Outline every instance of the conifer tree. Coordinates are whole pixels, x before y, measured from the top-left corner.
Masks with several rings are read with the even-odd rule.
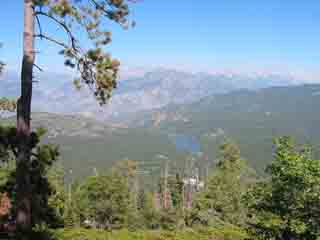
[[[62,202],[61,195],[56,187],[58,184],[54,183],[59,179],[51,175],[48,179],[48,173],[52,171],[52,167],[58,158],[59,154],[57,146],[46,144],[40,145],[40,137],[46,132],[42,129],[40,129],[35,132],[32,132],[31,151],[32,155],[30,161],[30,169],[31,176],[30,180],[31,184],[31,192],[33,197],[32,202],[33,213],[31,219],[33,224],[46,224],[49,226],[58,226],[62,223],[62,219],[58,211],[58,204]],[[17,155],[18,142],[17,129],[11,126],[0,126],[0,158],[1,162],[0,181],[0,193],[8,193],[8,197],[10,198],[12,205],[11,215],[15,215],[17,208],[17,201],[16,174],[17,168],[15,162]]]
[[[89,176],[80,187],[79,198],[77,199],[80,209],[80,218],[87,220],[92,225],[99,228],[108,229],[116,229],[128,226],[129,215],[132,209],[130,205],[130,190],[127,184],[127,179],[125,178],[117,172],[108,172],[107,174],[96,176]]]
[[[245,201],[248,207],[250,215],[249,222],[249,230],[253,235],[253,239],[260,239],[265,240],[269,239],[282,240],[303,239],[314,240],[319,239],[320,233],[320,194],[319,190],[320,182],[320,161],[313,158],[312,149],[308,146],[297,145],[291,137],[282,137],[275,140],[275,147],[274,158],[271,164],[267,167],[266,171],[270,177],[263,181],[259,182],[251,188],[246,195]]]
[[[204,220],[210,224],[210,222],[216,222],[222,220],[223,222],[240,225],[244,224],[246,213],[245,207],[241,200],[252,182],[256,180],[256,175],[254,170],[249,166],[245,160],[241,158],[239,146],[229,141],[220,147],[221,154],[221,158],[209,179],[203,192],[200,193],[196,202],[195,206],[200,216],[198,220],[205,216]]]
[[[103,50],[103,46],[111,42],[111,33],[105,26],[106,21],[113,21],[127,28],[129,23],[127,17],[129,12],[127,0],[24,0],[24,22],[23,45],[23,54],[21,76],[21,94],[17,102],[17,131],[19,140],[17,158],[17,216],[16,220],[18,229],[22,231],[29,231],[31,227],[32,212],[31,205],[32,200],[30,163],[31,153],[31,131],[30,127],[32,94],[33,82],[33,73],[34,67],[40,68],[35,63],[36,52],[35,43],[40,40],[48,42],[59,47],[59,53],[63,55],[65,59],[65,65],[69,67],[74,68],[79,72],[79,78],[73,82],[79,87],[85,85],[89,87],[100,104],[104,104],[111,96],[111,92],[116,86],[116,78],[119,67],[119,62],[113,59]],[[44,19],[48,20],[60,27],[66,36],[64,40],[59,39],[42,24]],[[84,49],[79,37],[84,35],[92,44],[90,49]]]
[[[183,193],[184,183],[182,178],[179,173],[176,173],[176,175],[169,178],[168,183],[171,195],[172,203],[174,208],[179,209],[183,207]]]

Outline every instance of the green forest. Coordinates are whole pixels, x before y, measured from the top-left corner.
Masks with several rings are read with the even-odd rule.
[[[274,140],[274,152],[270,153],[271,163],[266,169],[265,177],[260,177],[242,156],[239,147],[229,139],[219,147],[219,158],[205,179],[200,179],[198,173],[175,171],[167,163],[156,185],[151,189],[145,187],[144,179],[140,178],[136,162],[129,160],[118,161],[112,168],[100,174],[98,170],[93,175],[73,181],[68,180],[67,173],[59,162],[59,151],[56,145],[40,144],[40,138],[46,133],[45,129],[39,129],[33,135],[31,166],[32,177],[33,213],[32,220],[33,228],[31,233],[32,239],[200,239],[317,239],[319,235],[319,201],[320,162],[314,158],[311,146],[298,144],[290,137],[282,137]],[[6,229],[14,228],[12,220],[16,210],[16,166],[15,161],[17,134],[16,127],[1,127],[1,157],[3,162],[0,175],[1,203],[1,223]]]

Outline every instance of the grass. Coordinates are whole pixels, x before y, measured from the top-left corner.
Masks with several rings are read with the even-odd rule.
[[[47,232],[47,234],[43,234],[42,236],[38,235],[36,239],[49,240],[107,240],[245,240],[248,236],[243,230],[236,228],[212,229],[213,228],[190,229],[181,230],[177,231],[165,231],[161,230],[147,231],[139,231],[133,232],[126,230],[106,231],[102,230],[92,229],[74,228],[76,229],[61,229]]]

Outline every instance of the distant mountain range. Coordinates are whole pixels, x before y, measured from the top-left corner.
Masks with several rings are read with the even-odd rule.
[[[319,157],[320,149],[320,112],[318,109],[320,105],[320,84],[309,84],[305,85],[280,87],[274,87],[256,90],[238,90],[225,94],[220,94],[206,97],[196,102],[190,104],[176,105],[171,105],[158,110],[148,111],[138,114],[128,115],[126,120],[128,125],[132,127],[141,127],[160,130],[169,134],[197,137],[202,146],[202,151],[206,152],[212,160],[218,156],[218,147],[226,138],[230,138],[239,143],[244,157],[248,159],[255,168],[261,171],[272,158],[272,147],[273,139],[280,136],[289,135],[297,138],[299,142],[311,144]]]
[[[310,84],[306,85],[274,87],[252,90],[240,89],[230,92],[210,95],[189,103],[169,103],[163,107],[128,113],[125,117],[102,122],[94,118],[75,115],[44,113],[32,113],[32,127],[42,126],[49,129],[46,141],[60,144],[63,163],[67,169],[73,168],[75,176],[81,176],[92,173],[92,168],[96,166],[101,172],[115,161],[128,158],[139,162],[141,171],[153,179],[160,174],[164,161],[162,156],[168,157],[171,161],[172,167],[183,168],[185,164],[187,152],[193,153],[195,160],[202,169],[219,157],[218,147],[228,138],[235,140],[240,146],[243,156],[261,173],[266,165],[272,160],[272,146],[273,138],[278,136],[289,135],[296,137],[299,142],[313,144],[316,153],[316,157],[320,157],[320,113],[318,109],[320,102],[320,84]],[[134,92],[133,87],[122,88],[123,92]],[[71,109],[70,102],[65,102],[66,109]],[[14,122],[15,117],[5,121]],[[57,99],[65,97],[56,95]],[[127,80],[129,81],[143,81],[141,80]],[[119,96],[125,93],[119,92]]]
[[[218,74],[212,75],[204,73],[193,74],[174,70],[158,69],[144,74],[126,78],[119,81],[118,87],[109,103],[105,107],[100,107],[93,98],[91,93],[85,88],[78,92],[73,86],[71,77],[59,74],[44,73],[37,76],[38,83],[35,83],[33,107],[35,111],[40,111],[60,113],[72,113],[81,114],[103,120],[115,117],[120,117],[129,113],[158,109],[173,104],[182,104],[191,103],[199,100],[204,97],[216,94],[227,93],[239,89],[258,89],[273,86],[283,86],[295,84],[293,78],[276,75],[261,75],[253,76]],[[13,97],[18,96],[19,90],[18,75],[12,72],[8,72],[1,77],[0,86],[0,96],[6,96]]]

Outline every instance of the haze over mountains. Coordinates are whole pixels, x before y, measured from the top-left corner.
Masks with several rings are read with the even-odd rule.
[[[64,164],[68,169],[79,164],[79,170],[74,173],[79,176],[90,174],[89,164],[103,170],[117,160],[127,158],[140,162],[142,170],[148,174],[159,173],[162,162],[157,156],[165,155],[179,166],[183,166],[186,154],[203,152],[209,160],[217,159],[218,147],[229,137],[239,143],[244,157],[260,172],[272,158],[272,141],[274,137],[288,134],[297,137],[299,141],[319,146],[320,140],[319,116],[315,110],[320,103],[320,84],[297,85],[294,79],[276,75],[258,75],[249,77],[242,75],[211,75],[203,73],[193,74],[172,70],[162,69],[120,80],[119,85],[110,103],[102,108],[97,105],[90,92],[85,90],[75,91],[71,80],[62,75],[55,74],[43,76],[34,91],[34,110],[45,112],[32,115],[33,128],[41,126],[48,129],[47,140],[60,144]],[[13,97],[18,95],[16,74],[7,73],[0,82],[0,95]],[[201,158],[198,165],[203,166]],[[94,151],[94,158],[89,157]]]
[[[97,104],[88,90],[84,88],[78,91],[73,87],[71,76],[59,74],[43,73],[36,78],[39,82],[35,83],[34,98],[33,106],[35,111],[62,113],[82,114],[104,120],[113,117],[117,117],[125,114],[161,108],[171,104],[182,104],[194,102],[204,97],[216,94],[227,93],[239,89],[258,89],[273,86],[283,86],[295,84],[294,78],[271,74],[251,76],[232,74],[217,74],[197,73],[193,74],[175,70],[162,69],[158,69],[149,72],[130,75],[124,73],[123,77],[119,82],[118,87],[108,105],[102,108]],[[0,92],[1,96],[13,97],[18,96],[18,82],[19,76],[11,72],[8,72],[1,77],[0,86]]]
[[[187,155],[191,153],[195,156],[200,167],[207,167],[205,159],[209,159],[211,162],[219,157],[218,147],[227,139],[233,139],[240,145],[243,156],[261,173],[266,165],[271,162],[273,138],[281,136],[289,135],[297,138],[298,142],[313,144],[316,154],[320,154],[320,116],[316,110],[320,103],[320,84],[310,84],[306,85],[276,87],[254,90],[237,90],[229,93],[212,95],[192,103],[176,104],[170,104],[162,108],[127,114],[125,118],[113,122],[107,121],[103,122],[81,116],[46,113],[32,113],[32,123],[34,128],[43,127],[48,128],[47,141],[61,145],[62,161],[67,169],[74,168],[76,177],[90,174],[93,170],[88,166],[93,166],[99,169],[104,169],[111,166],[114,161],[128,158],[139,162],[141,169],[149,176],[158,176],[160,170],[163,165],[163,159],[157,156],[163,155],[167,157],[178,167],[183,167]],[[197,157],[201,151],[205,158]],[[16,121],[14,117],[8,121]]]
[[[320,151],[320,116],[317,110],[320,103],[320,84],[307,84],[305,85],[274,87],[256,90],[239,90],[224,94],[220,94],[207,97],[191,104],[175,105],[168,106],[159,110],[149,111],[139,115],[133,115],[127,119],[129,125],[133,123],[135,127],[141,127],[155,129],[172,134],[196,137],[201,144],[201,151],[206,152],[211,159],[218,157],[218,147],[227,139],[235,140],[240,146],[243,154],[257,170],[262,171],[266,164],[270,162],[272,158],[272,147],[274,138],[282,136],[294,136],[299,142],[313,145],[318,159]]]

